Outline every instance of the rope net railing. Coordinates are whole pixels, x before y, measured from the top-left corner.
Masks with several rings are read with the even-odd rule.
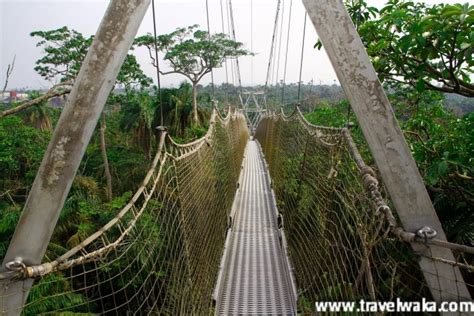
[[[26,266],[19,262],[10,262],[10,282],[35,282],[23,307],[23,315],[52,314],[166,314],[170,315],[187,314],[210,314],[213,310],[212,294],[217,277],[225,240],[231,206],[236,189],[248,133],[244,115],[240,112],[230,112],[225,119],[214,110],[210,122],[209,130],[204,137],[189,144],[176,144],[164,131],[161,135],[158,151],[142,184],[125,207],[98,231],[59,257],[38,266]],[[0,298],[0,306],[10,299],[8,295]],[[0,314],[14,311],[0,310]]]
[[[436,271],[422,271],[418,263],[420,254],[415,254],[407,241],[423,243],[423,237],[406,232],[399,226],[384,198],[383,186],[379,188],[375,172],[364,163],[353,141],[349,130],[316,126],[307,122],[298,108],[292,115],[286,116],[282,113],[267,113],[259,123],[255,136],[260,143],[268,165],[288,245],[288,252],[298,290],[298,312],[305,314],[314,313],[314,302],[321,301],[395,301],[398,297],[402,300],[420,302],[423,298],[435,301],[424,279],[424,273],[436,273]],[[473,273],[472,248],[427,238],[426,242],[437,243],[453,249],[457,262],[449,262],[458,272],[459,279],[450,280],[467,287],[473,293]],[[440,293],[440,297],[455,301],[471,301],[471,297],[464,297],[458,290],[451,293]],[[463,278],[457,269],[461,269]],[[428,256],[432,260],[439,259]]]

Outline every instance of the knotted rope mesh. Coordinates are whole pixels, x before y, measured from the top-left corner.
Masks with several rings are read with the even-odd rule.
[[[288,252],[298,290],[298,311],[305,315],[314,312],[314,301],[357,301],[361,299],[373,301],[393,301],[399,298],[406,301],[421,301],[422,297],[430,299],[431,295],[417,261],[418,257],[407,243],[394,236],[395,226],[388,221],[385,212],[391,213],[376,185],[375,173],[364,165],[348,130],[315,126],[307,122],[298,110],[288,117],[283,114],[266,114],[258,126],[255,137],[260,143],[269,167],[279,211],[283,219],[283,227],[288,243]],[[455,300],[463,301],[471,298],[461,296],[457,293],[448,293]],[[456,264],[464,262],[465,258],[461,253]],[[464,274],[466,281],[468,276],[467,269]],[[466,285],[473,291],[472,283]],[[464,283],[461,277],[457,282]]]
[[[10,268],[18,274],[8,282],[35,282],[23,308],[24,315],[73,313],[78,314],[210,314],[214,310],[212,296],[219,269],[232,201],[235,193],[248,132],[244,114],[236,111],[224,119],[214,110],[207,135],[191,144],[179,145],[162,132],[157,153],[143,183],[126,206],[99,230],[59,257],[38,266],[27,267],[15,262]],[[415,253],[403,237],[414,238],[400,228],[383,198],[383,187],[378,188],[374,172],[364,164],[347,130],[313,126],[297,111],[289,117],[269,113],[264,115],[257,128],[255,137],[260,143],[268,164],[288,246],[288,251],[298,291],[298,310],[303,314],[313,313],[315,301],[356,301],[360,299],[376,301],[392,301],[398,298],[408,301],[419,301],[432,295],[424,280],[427,273],[436,275],[436,271],[421,271],[418,262],[421,254]],[[454,251],[457,262],[446,262],[462,271],[454,282],[473,290],[472,259],[461,251]],[[455,291],[441,294],[460,301],[471,299]],[[11,298],[7,295],[0,298],[0,307]]]
[[[244,150],[248,137],[248,132],[244,115],[238,112],[231,113],[224,119],[214,110],[208,132],[203,138],[189,144],[181,145],[174,142],[166,133],[162,133],[157,154],[141,186],[126,206],[100,230],[55,260],[35,267],[24,267],[21,278],[26,278],[23,282],[31,282],[34,278],[34,285],[23,308],[24,315],[73,313],[96,314],[166,314],[170,315],[187,314],[210,314],[213,309],[212,296],[222,255],[230,210],[236,189]],[[8,295],[0,300],[9,300]]]

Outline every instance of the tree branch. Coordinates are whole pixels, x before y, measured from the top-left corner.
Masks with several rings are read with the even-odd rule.
[[[66,86],[70,86],[72,84],[69,82],[65,82],[56,85],[51,88],[47,93],[39,97],[29,101],[27,101],[13,108],[0,112],[0,118],[17,113],[30,107],[50,99],[54,97],[65,95],[71,92],[69,89],[61,90],[56,90],[60,87]]]
[[[6,90],[8,85],[9,79],[13,71],[15,63],[16,57],[16,55],[14,55],[12,63],[8,65],[6,73],[6,77],[4,86],[2,92],[2,94],[5,93]]]

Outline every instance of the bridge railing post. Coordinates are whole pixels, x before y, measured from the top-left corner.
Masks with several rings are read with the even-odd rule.
[[[350,102],[368,144],[405,230],[415,233],[422,227],[428,226],[438,233],[437,239],[447,240],[445,234],[432,204],[424,183],[401,130],[389,101],[372,65],[362,42],[346,10],[342,0],[303,0],[305,7],[335,70],[339,80]],[[429,259],[435,257],[455,261],[451,250],[431,245],[411,244],[416,253],[421,254],[419,264],[435,301],[449,301],[470,300],[470,296],[459,269],[449,264]]]
[[[89,142],[108,96],[114,84],[122,64],[128,52],[151,0],[111,0],[65,105],[34,182],[7,252],[1,267],[0,272],[8,271],[7,266],[18,268],[41,263],[61,211],[84,153]],[[33,283],[33,279],[17,280],[1,280],[0,285],[0,315],[19,315]]]

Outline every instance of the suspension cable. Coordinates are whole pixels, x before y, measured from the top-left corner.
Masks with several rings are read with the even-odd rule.
[[[222,31],[223,34],[226,34],[225,30],[224,15],[223,4],[223,0],[220,0],[221,17]],[[225,69],[226,79],[226,83],[229,84],[228,73],[227,57],[224,58],[225,64]]]
[[[304,23],[303,33],[302,48],[301,52],[300,69],[299,77],[298,92],[298,104],[300,104],[301,100],[301,95],[302,75],[303,64],[304,54],[305,43],[306,29],[307,13],[305,10]]]
[[[289,14],[288,27],[287,40],[286,47],[285,60],[284,71],[282,89],[282,105],[284,105],[284,98],[285,86],[287,70],[288,54],[289,45],[290,33],[291,26],[292,8],[292,4],[293,0],[291,0],[290,3]]]
[[[155,5],[155,1],[153,0],[152,1],[152,14],[153,20],[154,38],[155,58],[156,68],[157,84],[159,100],[160,110],[160,126],[163,127],[164,125],[163,105],[160,76],[160,72],[158,54],[157,32],[156,21]]]
[[[229,37],[232,39],[231,31],[230,13],[229,4],[229,0],[226,0],[226,5],[227,23],[227,28]],[[232,80],[232,84],[235,88],[235,76],[234,61],[232,58],[230,64],[231,68]]]
[[[232,0],[229,0],[230,17],[232,34],[232,38],[235,42],[236,41],[235,28],[234,15],[233,13]],[[242,87],[240,70],[239,61],[239,57],[235,58],[236,69],[240,95],[242,95]]]
[[[251,9],[250,7],[250,11],[251,23],[250,21],[251,27],[251,41],[250,39],[251,45],[251,52],[253,52],[253,0],[251,0],[250,3]],[[254,57],[252,54],[251,59],[251,86],[253,86],[254,74]]]
[[[208,56],[210,64],[211,76],[211,83],[212,95],[213,99],[215,97],[214,84],[213,62],[213,58],[211,50],[211,35],[210,26],[209,9],[208,0],[206,0],[206,11],[207,19],[208,35],[209,47],[208,52]]]
[[[270,54],[268,65],[267,72],[265,87],[267,88],[270,80],[270,75],[272,63],[273,63],[274,55],[275,41],[277,37],[276,35],[278,26],[278,22],[280,7],[281,0],[278,0],[276,14],[272,39],[271,45]]]
[[[278,48],[278,53],[276,61],[276,65],[277,69],[275,78],[275,84],[278,84],[279,74],[280,65],[281,55],[281,48],[283,40],[283,28],[284,24],[285,8],[285,0],[283,0],[282,4],[282,8],[281,23],[279,31],[280,31],[279,41]]]

